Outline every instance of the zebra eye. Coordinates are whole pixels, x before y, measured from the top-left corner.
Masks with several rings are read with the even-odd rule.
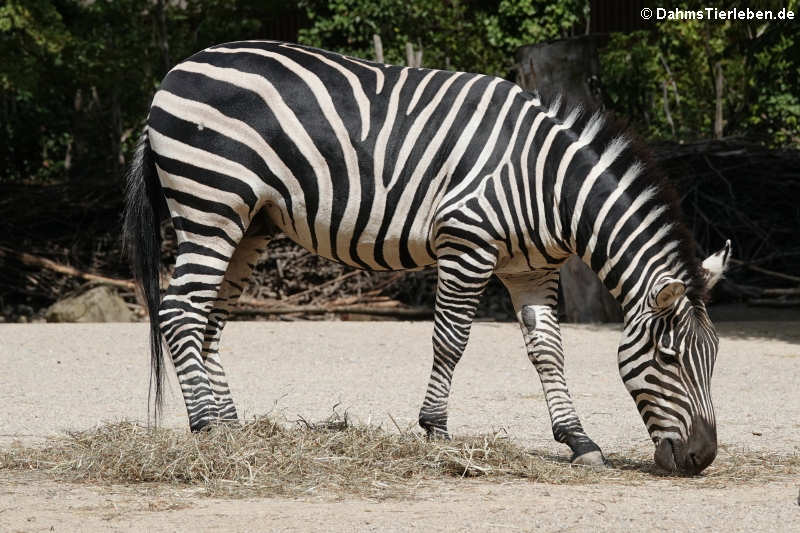
[[[663,346],[658,346],[657,349],[658,356],[660,357],[662,363],[666,365],[673,365],[678,364],[678,353],[674,350],[667,348]]]

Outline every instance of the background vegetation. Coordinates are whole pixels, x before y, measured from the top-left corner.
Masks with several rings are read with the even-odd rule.
[[[207,46],[228,40],[270,37],[270,24],[294,10],[304,19],[297,39],[301,42],[361,57],[373,58],[373,34],[382,35],[386,62],[404,63],[406,41],[422,48],[424,66],[479,72],[514,78],[513,53],[519,46],[586,32],[589,3],[584,0],[500,0],[495,2],[406,0],[299,0],[295,2],[243,0],[192,0],[187,2],[120,0],[8,0],[0,9],[0,118],[0,178],[3,182],[78,179],[116,180],[145,118],[150,98],[170,65]],[[800,22],[769,23],[684,21],[656,24],[653,29],[612,35],[602,54],[603,82],[610,105],[635,121],[650,137],[686,140],[711,137],[715,105],[714,68],[719,63],[723,67],[725,135],[749,135],[772,146],[798,146],[800,113]],[[674,135],[664,115],[664,85],[676,127]],[[779,7],[797,8],[798,0],[790,0]]]
[[[127,276],[125,265],[116,257],[123,171],[161,78],[174,63],[213,43],[254,38],[291,38],[294,31],[299,42],[373,59],[373,34],[381,35],[387,62],[404,63],[406,42],[423,51],[423,66],[487,73],[514,79],[514,50],[522,45],[586,33],[592,24],[588,0],[299,0],[293,1],[225,0],[7,0],[0,7],[0,205],[0,245],[27,250],[88,268]],[[603,92],[608,105],[624,116],[649,139],[687,142],[721,135],[745,137],[754,144],[773,149],[800,148],[800,22],[750,21],[660,23],[643,30],[610,34],[601,54]],[[39,289],[21,286],[19,278],[0,273],[1,292],[35,295]],[[764,1],[762,7],[799,9],[798,0]],[[724,120],[722,133],[713,131],[718,99]],[[684,8],[702,7],[698,1],[674,2]]]

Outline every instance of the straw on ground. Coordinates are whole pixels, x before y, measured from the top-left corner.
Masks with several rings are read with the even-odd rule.
[[[481,477],[494,480],[525,479],[536,482],[587,484],[609,482],[636,483],[659,476],[667,482],[682,482],[706,486],[761,482],[800,474],[800,456],[721,449],[717,460],[700,478],[677,478],[658,472],[651,459],[640,454],[610,455],[608,468],[577,467],[549,453],[525,449],[511,442],[503,433],[461,438],[450,441],[431,441],[411,431],[390,432],[374,426],[349,424],[346,418],[335,417],[317,425],[302,420],[292,428],[264,416],[240,425],[220,425],[208,432],[196,434],[170,429],[148,428],[129,422],[113,423],[48,441],[44,446],[0,449],[0,470],[38,470],[63,480],[112,483],[150,482],[201,486],[207,495],[236,497],[315,494],[380,498],[411,496],[414,485],[430,480],[465,477]]]

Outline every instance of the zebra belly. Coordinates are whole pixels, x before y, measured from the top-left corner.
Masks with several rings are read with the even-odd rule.
[[[515,254],[501,254],[498,260],[497,265],[494,271],[497,274],[518,274],[532,272],[558,270],[563,264],[566,258],[555,263],[549,262],[539,250],[531,245],[527,256],[519,250],[515,250]]]
[[[429,245],[428,230],[423,227],[413,227],[406,238],[400,233],[364,231],[356,235],[352,228],[354,221],[339,220],[337,229],[333,231],[333,217],[328,213],[319,213],[314,217],[311,224],[298,225],[297,220],[308,216],[304,205],[292,204],[291,217],[287,208],[281,202],[267,201],[262,210],[273,225],[283,232],[293,241],[310,252],[330,260],[358,268],[369,270],[416,270],[435,264],[435,259],[428,254]],[[415,259],[402,261],[400,257],[423,258],[423,260]],[[321,247],[320,243],[331,243]],[[298,226],[304,227],[298,231]]]

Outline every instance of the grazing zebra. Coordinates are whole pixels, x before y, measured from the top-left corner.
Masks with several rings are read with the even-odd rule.
[[[211,46],[177,65],[167,74],[152,102],[148,123],[129,174],[125,223],[126,240],[151,316],[151,358],[156,410],[161,403],[162,337],[175,366],[193,432],[217,421],[238,418],[217,348],[221,330],[267,242],[280,231],[315,254],[358,268],[374,270],[416,269],[435,264],[438,272],[433,333],[433,366],[418,421],[430,436],[447,437],[447,404],[453,372],[464,350],[479,297],[492,273],[502,281],[511,295],[530,358],[542,382],[556,440],[570,446],[575,464],[603,464],[603,454],[582,428],[565,383],[563,353],[556,309],[559,266],[574,253],[587,262],[622,305],[626,324],[619,352],[619,369],[656,446],[655,461],[668,469],[696,474],[711,463],[716,453],[716,429],[709,385],[719,343],[704,306],[704,294],[722,275],[730,250],[729,245],[700,265],[669,190],[624,138],[601,117],[554,103],[547,105],[510,82],[490,76],[379,64],[307,47],[279,42],[251,41]],[[169,214],[176,230],[178,244],[175,270],[163,300],[159,302],[159,220]]]

